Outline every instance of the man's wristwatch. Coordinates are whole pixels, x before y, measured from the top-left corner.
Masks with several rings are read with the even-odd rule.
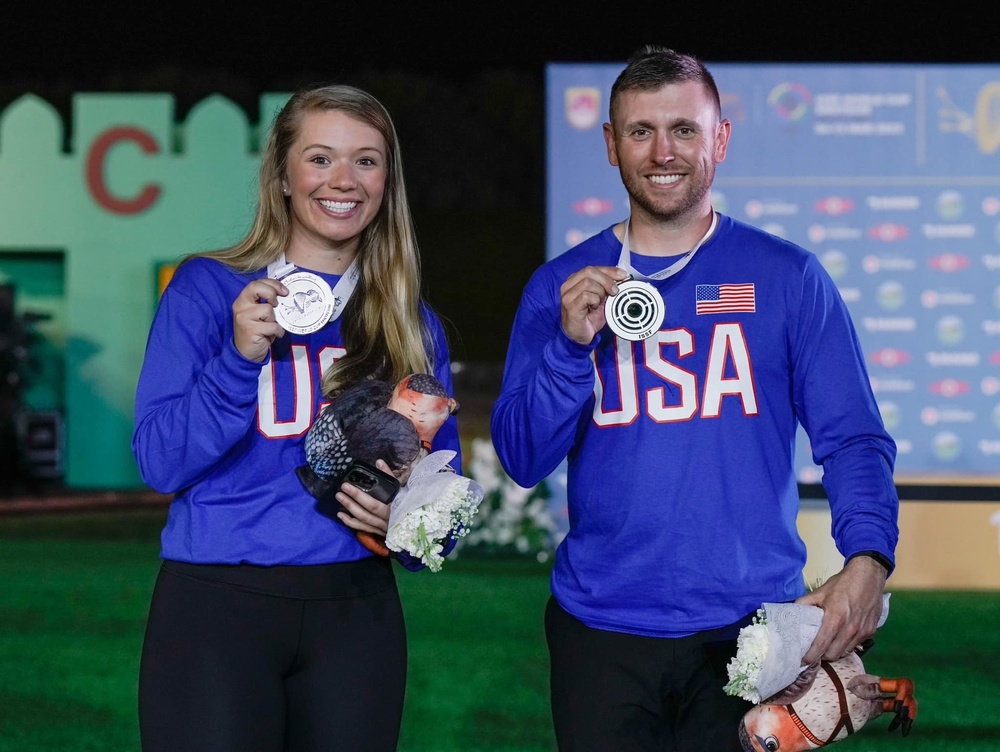
[[[860,551],[850,556],[845,563],[858,556],[865,556],[873,559],[885,568],[888,577],[892,572],[895,566],[889,558],[877,551],[871,550],[867,551]]]

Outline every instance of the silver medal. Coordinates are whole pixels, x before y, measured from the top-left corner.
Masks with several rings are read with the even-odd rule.
[[[618,283],[619,292],[615,295],[607,298],[605,304],[605,315],[608,325],[617,336],[632,341],[644,340],[660,329],[665,317],[665,304],[661,295],[653,285],[643,281],[633,279]]]
[[[275,315],[278,323],[288,332],[299,334],[308,334],[319,330],[331,320],[335,307],[335,298],[329,284],[316,274],[303,271],[296,271],[279,279],[289,291],[289,295],[278,297]]]

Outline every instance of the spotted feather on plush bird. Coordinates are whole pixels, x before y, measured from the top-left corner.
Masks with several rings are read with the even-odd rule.
[[[320,414],[306,436],[305,445],[307,463],[297,468],[296,473],[305,487],[318,502],[318,509],[333,518],[340,507],[333,497],[341,484],[343,475],[351,461],[361,461],[373,465],[379,459],[384,460],[400,483],[405,484],[414,465],[429,453],[434,436],[450,415],[458,411],[458,402],[450,397],[438,379],[428,374],[410,374],[393,387],[381,380],[367,380],[354,385],[337,396]],[[367,534],[359,534],[359,538],[370,550],[388,556],[388,548]]]
[[[306,464],[296,469],[297,475],[312,495],[317,499],[329,492],[354,458],[349,450],[351,436],[357,425],[377,409],[386,406],[392,394],[392,387],[383,381],[365,380],[344,391],[323,410],[310,428],[305,440]]]

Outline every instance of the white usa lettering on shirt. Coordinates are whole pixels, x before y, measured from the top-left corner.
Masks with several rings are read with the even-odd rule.
[[[688,329],[667,329],[657,332],[642,342],[642,364],[663,380],[678,387],[680,398],[676,404],[666,405],[664,387],[656,387],[645,390],[641,406],[635,360],[632,356],[632,342],[616,337],[614,354],[617,385],[603,383],[601,369],[597,368],[596,352],[591,355],[595,365],[595,376],[593,421],[603,427],[630,425],[638,418],[642,408],[653,421],[660,423],[688,421],[698,414],[703,418],[720,417],[724,396],[734,396],[741,400],[744,416],[758,415],[758,405],[750,354],[741,323],[719,323],[713,328],[701,395],[697,387],[697,375],[664,358],[665,350],[675,350],[678,361],[694,353],[694,337]],[[605,408],[604,395],[618,393],[618,408]],[[732,375],[727,377],[727,365]]]
[[[278,416],[285,413],[278,410],[278,390],[275,385],[276,371],[274,358],[262,367],[258,379],[257,429],[266,437],[275,439],[296,437],[306,434],[315,418],[328,403],[320,402],[318,409],[314,409],[316,383],[328,367],[345,354],[346,350],[340,346],[329,346],[321,349],[317,358],[318,370],[312,369],[309,348],[305,345],[293,344],[290,349],[291,371],[290,376],[292,383],[290,390],[283,384],[279,392],[284,400],[290,393],[294,406],[291,419],[281,421]]]

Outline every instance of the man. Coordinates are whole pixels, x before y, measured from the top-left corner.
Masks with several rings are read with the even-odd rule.
[[[717,86],[699,59],[649,46],[634,55],[611,89],[610,122],[603,127],[609,157],[629,194],[630,217],[538,268],[524,290],[511,335],[502,389],[492,414],[492,438],[507,473],[525,487],[545,478],[568,456],[569,531],[557,553],[546,619],[554,723],[560,750],[739,750],[736,727],[748,704],[723,692],[738,632],[764,602],[805,602],[825,609],[823,624],[803,662],[840,658],[875,632],[896,543],[898,502],[892,479],[895,445],[882,426],[855,331],[837,289],[813,253],[713,211],[710,194],[716,166],[726,158],[732,124],[722,118]],[[834,540],[847,561],[842,571],[808,594],[803,577],[806,549],[796,530],[798,503],[793,458],[797,422],[807,429],[831,504]]]

